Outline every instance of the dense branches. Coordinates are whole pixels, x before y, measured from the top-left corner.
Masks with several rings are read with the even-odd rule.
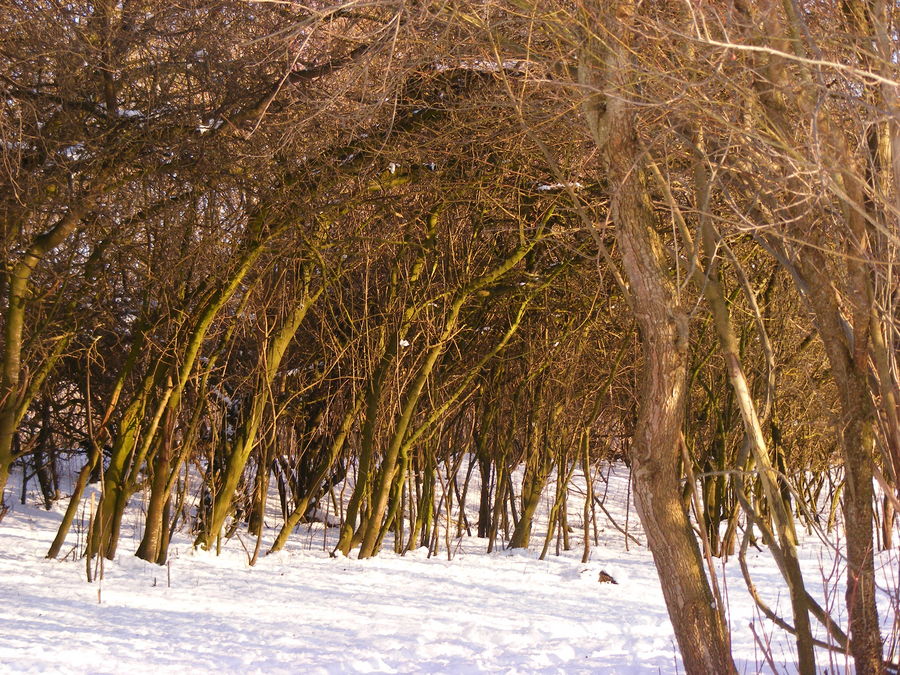
[[[801,670],[814,668],[809,616],[833,624],[806,595],[795,552],[797,524],[831,527],[841,494],[847,535],[849,648],[861,673],[883,668],[872,559],[878,544],[891,546],[900,462],[897,284],[900,123],[897,119],[897,10],[888,2],[503,3],[253,3],[224,0],[172,3],[12,2],[0,17],[0,245],[3,249],[0,397],[0,489],[16,464],[39,478],[46,505],[56,499],[55,463],[70,457],[82,469],[50,556],[57,557],[90,482],[104,486],[85,553],[114,556],[125,506],[140,491],[150,498],[138,556],[163,564],[173,528],[186,526],[204,548],[247,525],[261,548],[270,482],[279,495],[282,528],[270,549],[282,548],[298,523],[336,505],[342,554],[374,555],[391,539],[397,551],[440,546],[439,532],[464,531],[468,476],[481,475],[478,535],[528,547],[536,502],[554,484],[553,524],[567,546],[565,478],[603,459],[624,459],[634,468],[636,499],[689,670],[725,672],[733,667],[710,559],[761,533],[789,582]]]

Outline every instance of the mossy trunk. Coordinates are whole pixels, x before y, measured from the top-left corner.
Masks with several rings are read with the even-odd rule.
[[[21,375],[22,365],[21,361],[26,311],[29,305],[31,290],[30,281],[33,273],[46,254],[58,246],[75,231],[82,217],[89,207],[89,202],[73,208],[52,226],[33,240],[15,264],[11,264],[7,274],[7,305],[0,362],[0,509],[2,509],[4,493],[8,480],[12,462],[16,459],[13,440],[18,423],[29,402],[27,398],[35,393],[22,391]],[[17,228],[20,223],[4,222],[5,227]]]

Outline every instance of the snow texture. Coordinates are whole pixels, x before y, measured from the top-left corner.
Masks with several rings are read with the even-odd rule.
[[[221,555],[192,549],[188,534],[175,535],[168,567],[148,564],[132,555],[140,539],[142,500],[136,495],[124,524],[117,560],[106,562],[102,582],[86,583],[85,561],[79,558],[88,512],[73,527],[62,561],[43,559],[65,507],[65,499],[48,512],[40,509],[34,492],[23,506],[15,502],[0,527],[0,671],[22,673],[668,673],[683,672],[650,553],[632,542],[626,551],[625,538],[598,508],[599,542],[583,565],[580,534],[583,494],[576,479],[569,499],[572,551],[538,560],[547,515],[537,523],[530,550],[502,550],[486,555],[486,540],[468,536],[457,538],[455,521],[451,527],[448,561],[445,522],[441,521],[441,552],[430,559],[425,548],[398,557],[388,541],[379,557],[366,560],[329,557],[337,532],[318,523],[301,525],[285,550],[247,565],[253,539],[245,533],[224,542]],[[792,639],[758,615],[741,580],[736,558],[716,569],[727,601],[735,657],[740,673],[771,672],[759,643],[765,643],[780,673],[796,672]],[[808,536],[800,553],[810,591],[840,615],[843,568],[829,547]],[[788,613],[786,588],[768,554],[753,552],[750,557],[755,581],[770,604],[782,614]],[[615,466],[606,483],[598,476],[597,487],[614,521],[625,527],[628,483],[627,468]],[[897,561],[895,552],[878,558],[880,585],[897,590]],[[831,673],[847,670],[846,656],[819,651],[819,664]],[[262,551],[270,544],[280,524],[273,499]],[[890,633],[889,593],[881,592],[881,615],[886,634]],[[634,511],[627,515],[629,534],[644,542]],[[470,496],[469,513],[474,527],[476,500]],[[601,570],[618,583],[598,583]],[[22,480],[14,473],[11,487]]]

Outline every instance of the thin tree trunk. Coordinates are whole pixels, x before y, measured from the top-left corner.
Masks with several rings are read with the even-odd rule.
[[[73,208],[50,228],[33,240],[19,260],[9,271],[7,286],[8,303],[4,329],[0,374],[0,506],[2,506],[4,490],[8,481],[11,464],[16,459],[13,449],[13,442],[20,411],[27,402],[20,390],[22,338],[30,293],[30,278],[45,255],[57,247],[75,230],[88,207],[88,201],[81,205]]]
[[[314,493],[313,489],[322,484],[334,465],[343,450],[347,437],[363,402],[363,396],[357,396],[353,406],[344,415],[337,433],[332,441],[327,457],[323,458],[322,462],[316,474],[310,482],[312,489],[298,500],[293,509],[286,518],[284,524],[267,554],[275,553],[283,548],[293,530],[304,516]]]
[[[382,522],[388,503],[393,475],[401,451],[408,452],[408,445],[425,430],[421,427],[407,438],[408,431],[422,392],[438,359],[455,333],[463,306],[480,290],[496,281],[518,264],[533,247],[540,237],[543,224],[540,225],[535,237],[529,241],[522,242],[509,256],[488,272],[466,284],[456,294],[450,305],[441,335],[430,348],[406,394],[400,414],[396,421],[388,446],[385,450],[381,470],[371,498],[371,511],[365,524],[362,544],[359,554],[360,558],[370,557],[375,551],[375,544],[382,527]],[[490,355],[495,353],[504,346],[518,326],[524,308],[523,304],[513,325]],[[472,371],[477,372],[487,363],[483,358]],[[455,398],[462,393],[462,388],[457,388]],[[442,405],[441,412],[448,406]]]
[[[801,260],[801,272],[808,282],[809,298],[816,315],[817,326],[828,356],[841,402],[841,439],[845,472],[844,523],[847,541],[847,579],[846,600],[849,613],[851,649],[858,673],[883,673],[882,644],[875,595],[873,512],[873,466],[875,459],[875,434],[876,414],[867,380],[868,372],[865,345],[847,344],[833,287],[825,272],[827,268],[818,251],[807,250]]]
[[[590,434],[589,429],[585,428],[582,432],[580,446],[580,454],[581,466],[585,481],[585,499],[583,511],[583,523],[584,549],[582,557],[582,563],[587,563],[590,558],[590,552],[591,548],[590,539],[590,526],[593,510],[593,497],[594,493],[590,462]]]

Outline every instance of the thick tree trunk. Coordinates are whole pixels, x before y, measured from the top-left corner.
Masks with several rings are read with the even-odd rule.
[[[636,313],[641,330],[645,363],[640,407],[631,452],[636,506],[659,574],[667,607],[688,673],[736,673],[730,654],[729,640],[721,609],[717,606],[704,572],[701,555],[681,499],[680,470],[678,464],[678,445],[682,421],[686,378],[687,318],[674,308],[674,300],[661,290],[669,288],[665,283],[653,283],[653,268],[659,270],[650,252],[648,230],[640,231],[632,225],[617,225],[626,269],[634,293],[635,305],[643,308]],[[628,222],[631,205],[621,191],[614,199],[618,204],[617,222]]]
[[[847,555],[848,571],[846,601],[850,616],[850,631],[851,647],[858,673],[882,673],[882,643],[876,605],[874,563],[873,512],[874,413],[864,376],[860,374],[852,379],[842,400],[844,424],[843,435],[843,447],[846,483],[844,506],[845,527],[847,534]]]
[[[528,548],[530,540],[534,516],[552,467],[552,456],[546,440],[549,423],[540,426],[537,419],[541,411],[543,399],[540,389],[535,396],[529,422],[527,426],[530,434],[521,494],[521,516],[517,522],[507,548]],[[548,523],[548,529],[553,523]]]
[[[172,458],[171,442],[166,438],[158,450],[153,462],[153,476],[151,484],[151,492],[145,522],[145,531],[136,553],[137,557],[152,562],[158,561],[160,557],[162,538],[166,525],[164,517],[165,505],[169,501],[165,490]],[[165,555],[162,560],[161,564],[165,563]]]
[[[629,76],[627,20],[635,10],[633,3],[622,0],[611,9],[598,8],[599,17],[617,16],[604,29],[617,37],[617,46],[609,49],[593,36],[585,46],[580,69],[581,83],[598,92],[583,103],[590,131],[603,152],[609,183],[612,215],[632,296],[632,306],[641,334],[644,361],[639,411],[631,450],[636,505],[656,564],[668,610],[686,669],[690,673],[735,673],[724,616],[706,578],[700,551],[680,496],[679,444],[684,413],[689,333],[688,317],[678,305],[655,228],[656,224],[641,170],[642,158],[627,84]]]

